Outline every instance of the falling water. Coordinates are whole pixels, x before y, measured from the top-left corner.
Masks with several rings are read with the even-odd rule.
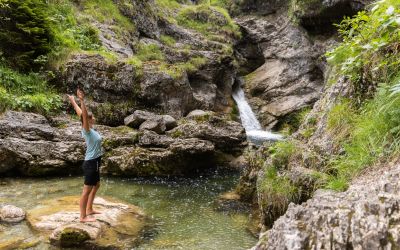
[[[261,126],[250,106],[246,100],[245,95],[243,90],[239,84],[234,90],[232,95],[237,104],[239,111],[242,124],[245,129],[248,140],[252,142],[257,145],[261,144],[265,141],[273,141],[282,140],[283,136],[279,134],[275,134],[267,131],[264,131]]]

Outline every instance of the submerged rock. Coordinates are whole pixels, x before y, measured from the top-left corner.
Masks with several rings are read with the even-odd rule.
[[[63,247],[72,247],[74,246],[94,248],[126,249],[135,246],[141,241],[141,237],[149,222],[147,217],[139,207],[112,200],[97,197],[94,202],[94,208],[102,213],[93,215],[97,220],[96,222],[84,223],[79,222],[79,196],[68,196],[42,202],[41,205],[28,211],[27,221],[36,230],[48,235],[51,243]]]
[[[215,200],[214,204],[217,211],[230,212],[248,212],[250,209],[250,205],[241,201],[240,195],[233,191],[229,192],[227,192],[222,194]]]
[[[0,206],[0,222],[14,223],[19,222],[25,219],[25,211],[22,209],[18,207],[11,205],[2,205],[4,206]]]

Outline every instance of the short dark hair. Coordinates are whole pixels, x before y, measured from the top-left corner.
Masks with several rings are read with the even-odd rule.
[[[90,120],[93,116],[92,112],[88,112],[88,117]],[[83,117],[82,113],[80,117],[81,123],[82,125],[83,123]]]

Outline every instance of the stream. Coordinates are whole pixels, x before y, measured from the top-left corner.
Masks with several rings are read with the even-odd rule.
[[[98,196],[110,196],[138,206],[154,219],[156,224],[154,233],[146,236],[145,242],[135,249],[189,249],[193,250],[200,249],[204,250],[209,249],[246,249],[252,247],[257,241],[246,229],[249,214],[216,212],[213,204],[218,195],[234,188],[240,176],[236,173],[222,173],[215,171],[199,177],[167,179],[156,178],[148,179],[103,177]],[[27,210],[36,206],[40,206],[40,202],[44,200],[69,195],[77,195],[81,193],[83,177],[67,177],[65,178],[0,178],[0,203],[12,204]],[[40,242],[28,249],[56,249],[32,232],[26,221],[12,226],[0,223],[0,246],[8,241],[21,241]]]

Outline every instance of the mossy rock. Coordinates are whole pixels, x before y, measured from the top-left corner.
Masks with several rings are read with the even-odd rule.
[[[79,246],[87,240],[91,239],[90,238],[89,234],[85,231],[80,229],[74,228],[65,228],[60,235],[60,246],[64,247],[68,247]]]

